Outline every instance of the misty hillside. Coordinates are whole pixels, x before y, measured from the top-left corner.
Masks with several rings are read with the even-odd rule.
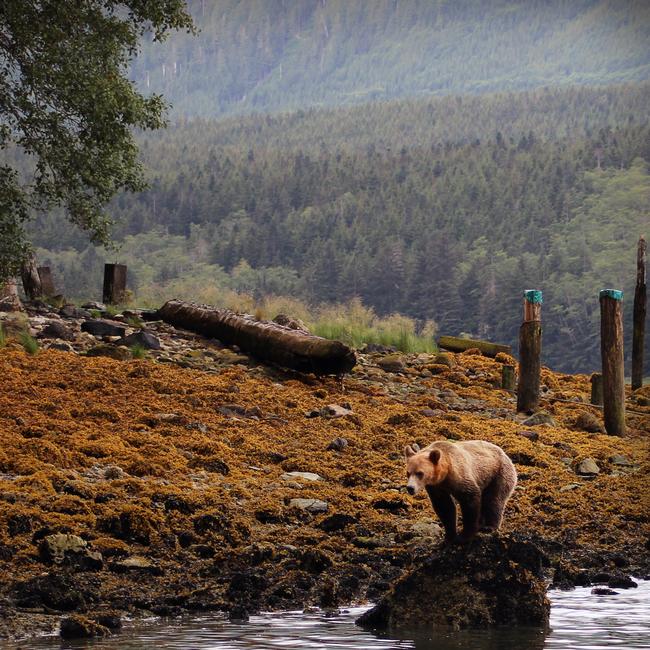
[[[268,0],[253,2],[234,0],[188,0],[200,33],[198,37],[175,33],[165,45],[146,43],[131,72],[143,90],[162,93],[174,106],[175,115],[212,116],[229,113],[286,109],[316,105],[341,105],[399,97],[525,89],[549,85],[617,83],[650,79],[650,4],[644,0],[453,0],[375,0],[368,2],[357,0]]]

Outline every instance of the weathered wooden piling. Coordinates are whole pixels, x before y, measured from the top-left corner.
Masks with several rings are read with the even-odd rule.
[[[21,267],[21,276],[24,292],[28,299],[33,300],[40,297],[42,294],[42,287],[40,278],[34,255],[32,254],[25,259]]]
[[[542,328],[541,323],[542,290],[525,290],[524,295],[524,321],[520,327],[519,338],[519,378],[517,390],[517,408],[518,412],[534,411],[539,405],[540,393],[541,357]]]
[[[591,396],[590,401],[592,405],[601,406],[603,405],[603,378],[601,373],[593,373],[590,378],[591,386]]]
[[[50,297],[56,295],[56,291],[52,273],[50,266],[41,266],[37,268],[37,270],[41,285],[41,292],[43,296]]]
[[[501,388],[511,392],[515,392],[516,384],[515,367],[511,365],[502,365],[501,382]]]
[[[644,370],[644,347],[646,312],[647,297],[646,276],[646,252],[647,248],[645,238],[641,236],[638,243],[637,256],[637,272],[633,312],[632,366],[631,377],[631,388],[635,390],[642,387]]]
[[[605,428],[608,434],[621,436],[625,435],[625,396],[622,304],[623,292],[619,290],[607,289],[600,291],[601,333],[601,346],[604,418]]]
[[[120,264],[105,264],[103,291],[103,302],[106,304],[119,304],[124,302],[126,289],[127,271],[127,266]]]

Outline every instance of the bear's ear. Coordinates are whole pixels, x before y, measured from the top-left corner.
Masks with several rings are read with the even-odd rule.
[[[404,453],[405,459],[409,459],[411,457],[416,453],[413,448],[409,445],[407,445],[404,449]]]
[[[439,462],[440,458],[440,451],[436,449],[435,449],[430,452],[429,457],[430,462],[435,465]]]

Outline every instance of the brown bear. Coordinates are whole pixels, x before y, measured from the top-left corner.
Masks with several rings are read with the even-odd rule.
[[[414,495],[426,488],[433,507],[444,527],[446,541],[466,542],[473,538],[479,530],[494,531],[500,527],[505,506],[517,483],[517,475],[514,465],[501,448],[486,441],[475,440],[458,442],[438,441],[421,450],[414,450],[410,445],[404,448],[407,473],[407,493]],[[460,506],[463,522],[463,529],[460,535],[456,535],[456,500]]]

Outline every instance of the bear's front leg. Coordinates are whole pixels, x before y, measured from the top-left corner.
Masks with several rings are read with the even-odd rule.
[[[479,529],[479,523],[481,508],[481,497],[480,492],[466,494],[459,500],[463,521],[463,528],[457,540],[462,543],[468,542],[475,536]]]
[[[440,519],[445,531],[445,541],[450,542],[455,541],[456,537],[456,521],[457,517],[456,510],[456,506],[451,496],[447,492],[437,491],[428,485],[426,488],[434,510]]]

